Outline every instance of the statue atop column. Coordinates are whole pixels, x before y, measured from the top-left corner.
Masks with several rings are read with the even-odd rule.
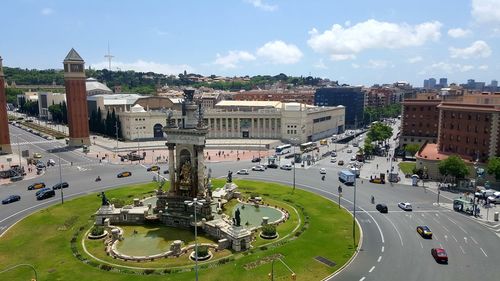
[[[232,171],[228,171],[227,179],[227,183],[232,183],[232,176],[233,172]]]
[[[239,208],[237,208],[235,212],[235,224],[236,226],[240,226],[241,221]]]
[[[105,195],[105,193],[104,192],[100,192],[102,193],[98,195],[99,198],[100,196],[102,201],[101,205],[104,206],[109,206],[110,204],[110,202]]]

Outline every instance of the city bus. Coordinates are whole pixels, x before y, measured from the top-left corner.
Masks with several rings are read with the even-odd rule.
[[[304,143],[300,145],[300,151],[304,153],[305,152],[309,152],[314,150],[315,148],[316,150],[317,144],[314,142],[306,142],[308,143]]]
[[[291,152],[291,148],[292,148],[291,144],[287,144],[283,145],[276,147],[275,151],[277,155],[283,155]]]

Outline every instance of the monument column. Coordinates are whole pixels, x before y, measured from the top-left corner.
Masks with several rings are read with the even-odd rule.
[[[89,134],[87,99],[85,79],[86,79],[83,59],[80,56],[74,49],[71,49],[63,62],[64,68],[64,74],[66,94],[69,134],[69,146],[74,146],[91,145]]]
[[[174,164],[175,164],[175,159],[174,154],[175,144],[171,143],[167,143],[168,151],[168,159],[169,171],[170,187],[170,191],[174,192],[175,190],[175,176],[176,172]]]
[[[205,182],[204,177],[205,179],[205,173],[204,156],[203,154],[204,150],[204,146],[202,145],[199,145],[195,146],[197,162],[198,171],[197,172],[197,179],[198,184],[197,191],[197,197],[200,198],[204,198],[206,190],[205,189]]]
[[[9,154],[12,153],[12,150],[10,142],[8,121],[7,108],[6,100],[5,85],[3,69],[2,59],[0,56],[0,153],[5,153]]]

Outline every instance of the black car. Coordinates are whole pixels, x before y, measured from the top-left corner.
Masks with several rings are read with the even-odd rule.
[[[41,193],[36,196],[37,200],[41,200],[46,199],[52,197],[56,196],[55,195],[55,191],[53,190],[46,190],[46,191]]]
[[[277,169],[279,167],[278,164],[274,163],[270,163],[272,164],[269,164],[268,163],[267,168]]]
[[[260,162],[261,160],[261,158],[257,157],[255,158],[254,158],[250,161],[255,163],[257,162]]]
[[[53,186],[52,189],[52,190],[56,190],[61,188],[62,185],[62,188],[68,188],[69,186],[70,185],[66,182],[61,182],[63,183],[58,183]]]
[[[2,204],[7,204],[17,201],[18,201],[22,198],[18,195],[11,195],[6,198],[2,200]]]
[[[380,213],[388,213],[388,208],[386,204],[378,204],[377,203],[376,208]]]

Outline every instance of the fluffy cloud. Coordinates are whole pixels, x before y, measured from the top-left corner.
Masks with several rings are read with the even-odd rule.
[[[392,67],[395,66],[391,64],[391,62],[383,60],[369,60],[367,65],[366,68],[377,69],[383,69],[388,67]]]
[[[416,25],[401,24],[386,22],[382,22],[372,19],[350,26],[344,27],[338,24],[333,25],[331,29],[320,32],[314,28],[309,32],[310,36],[308,44],[315,52],[329,54],[331,59],[340,58],[354,58],[354,55],[363,51],[362,50],[379,48],[394,49],[407,47],[420,46],[424,44],[428,41],[437,41],[440,37],[440,33],[441,23],[436,21],[432,22],[426,22]]]
[[[255,56],[248,52],[244,51],[229,51],[229,52],[226,56],[222,56],[219,54],[217,54],[217,57],[214,63],[222,66],[225,68],[236,68],[238,63],[242,61],[252,61],[256,59]]]
[[[464,59],[475,58],[485,58],[490,56],[492,52],[491,49],[487,43],[483,41],[479,40],[480,41],[476,41],[470,46],[462,49],[460,48],[451,47],[449,48],[450,56],[453,58],[460,58]]]
[[[486,23],[491,22],[496,23],[500,22],[500,0],[472,0],[472,16],[479,22]]]
[[[480,70],[488,70],[489,66],[487,65],[481,65],[477,68]]]
[[[274,41],[268,42],[261,47],[256,52],[257,56],[261,57],[275,64],[292,64],[296,63],[301,59],[303,55],[299,48],[292,44],[286,44],[285,42],[278,40]]]
[[[449,29],[448,31],[448,35],[453,38],[460,38],[465,37],[471,34],[471,31],[467,29],[455,28],[453,29]]]
[[[54,13],[54,10],[50,8],[43,8],[40,12],[42,15],[47,16],[48,16]]]
[[[415,63],[422,61],[424,59],[420,56],[414,56],[416,57],[409,58],[407,61],[407,62],[412,64]]]
[[[356,56],[351,54],[332,54],[331,56],[330,54],[330,59],[334,61],[351,60],[356,58]]]
[[[273,11],[277,9],[279,7],[276,5],[272,5],[268,4],[261,0],[247,0],[245,1],[251,4],[255,7],[261,9],[265,11]]]
[[[169,75],[171,74],[176,75],[183,72],[185,69],[188,73],[193,72],[193,68],[186,64],[178,65],[163,64],[154,62],[150,62],[139,59],[135,62],[130,63],[115,61],[112,62],[112,70],[132,70],[140,72],[154,72]],[[92,67],[98,69],[103,69],[108,68],[108,61],[104,61],[98,63],[92,64]]]
[[[464,65],[455,63],[439,62],[431,65],[430,64],[429,70],[434,70],[434,71],[450,73],[461,72],[466,72],[474,69],[474,66],[470,65]]]

